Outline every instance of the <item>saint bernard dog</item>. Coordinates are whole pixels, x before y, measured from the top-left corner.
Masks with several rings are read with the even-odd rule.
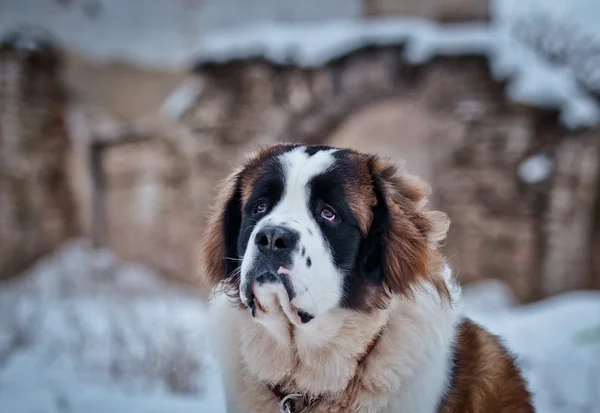
[[[460,314],[460,290],[438,248],[450,225],[446,214],[424,209],[429,187],[388,160],[347,149],[281,143],[258,151],[227,179],[205,233],[202,251],[203,274],[211,289],[211,317],[215,350],[220,363],[228,413],[329,412],[376,413],[534,413],[528,387],[510,353],[504,348],[499,339]]]

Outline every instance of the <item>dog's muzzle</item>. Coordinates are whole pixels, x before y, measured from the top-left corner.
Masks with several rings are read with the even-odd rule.
[[[276,311],[282,310],[292,323],[299,324],[305,324],[312,320],[314,316],[292,305],[292,300],[296,297],[289,278],[289,272],[282,267],[280,267],[277,272],[261,272],[257,275],[248,279],[244,287],[245,296],[245,300],[244,304],[249,308],[253,317],[256,318],[258,314],[268,313],[270,309]],[[262,303],[261,300],[268,300]]]
[[[242,287],[245,297],[244,304],[248,307],[255,318],[260,314],[269,312],[269,310],[278,311],[279,306],[292,322],[298,324],[305,324],[314,318],[311,314],[296,308],[291,304],[296,295],[292,285],[288,268],[292,266],[293,252],[298,248],[299,240],[299,234],[294,230],[282,226],[268,225],[259,230],[254,237],[254,243],[257,250],[253,265],[246,277],[245,283]]]

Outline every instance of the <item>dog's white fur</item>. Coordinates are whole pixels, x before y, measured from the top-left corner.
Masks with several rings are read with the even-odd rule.
[[[212,300],[212,313],[214,346],[222,367],[228,413],[278,413],[278,400],[265,384],[293,379],[301,392],[340,394],[340,400],[330,404],[318,405],[312,412],[400,413],[434,413],[447,388],[451,363],[451,352],[458,320],[460,290],[454,282],[449,268],[445,267],[440,277],[444,278],[450,292],[451,302],[442,298],[432,286],[424,284],[415,289],[415,299],[394,297],[388,309],[377,311],[369,315],[338,308],[332,309],[304,325],[296,326],[293,334],[285,317],[274,318],[268,328],[252,319],[249,312],[241,309],[229,301],[226,295],[217,293]],[[357,368],[357,360],[371,339],[383,326],[383,333],[363,365]],[[342,406],[345,400],[350,406]]]
[[[274,209],[266,214],[253,229],[241,264],[241,285],[244,286],[247,281],[247,275],[253,264],[258,250],[252,241],[260,230],[269,225],[283,226],[299,233],[299,243],[302,247],[294,252],[292,267],[285,269],[296,295],[291,304],[295,307],[317,317],[333,308],[340,302],[344,275],[334,266],[330,247],[324,240],[320,230],[309,209],[309,195],[308,184],[316,176],[326,171],[334,162],[333,154],[336,149],[320,151],[312,156],[307,155],[303,146],[278,156],[283,167],[285,182],[283,196]],[[269,313],[277,312],[278,304],[274,302],[274,297],[280,298],[280,303],[291,321],[297,325],[302,325],[296,312],[288,311],[286,294],[281,284],[256,285],[255,294],[262,305],[270,309]],[[261,322],[268,324],[273,323],[264,312],[256,318]],[[310,257],[312,264],[309,269],[306,265],[306,257]],[[246,301],[244,294],[245,288],[240,289],[242,301]],[[301,256],[301,248],[305,248],[306,256]]]

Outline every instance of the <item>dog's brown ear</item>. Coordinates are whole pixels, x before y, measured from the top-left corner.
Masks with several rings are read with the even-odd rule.
[[[202,238],[201,257],[201,277],[210,289],[214,288],[219,282],[236,277],[235,270],[238,266],[237,243],[242,217],[241,180],[241,168],[231,174],[224,181],[220,192],[216,199],[213,213],[209,218]]]
[[[437,249],[439,243],[445,238],[449,225],[449,220],[445,213],[437,211],[427,211],[423,209],[431,188],[423,181],[407,174],[394,163],[373,156],[370,160],[373,188],[377,202],[373,210],[373,219],[368,233],[366,242],[370,249],[365,267],[367,271],[379,271],[382,284],[389,295],[399,294],[409,296],[413,294],[413,288],[422,280],[430,281],[440,293],[446,295],[447,289],[436,274],[441,268],[442,258]]]

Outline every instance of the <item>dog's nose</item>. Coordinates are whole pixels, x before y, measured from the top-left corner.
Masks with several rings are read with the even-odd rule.
[[[296,246],[299,238],[297,232],[280,226],[267,226],[259,231],[256,235],[255,242],[259,250],[266,252],[270,251],[273,252],[283,252],[293,250]]]

